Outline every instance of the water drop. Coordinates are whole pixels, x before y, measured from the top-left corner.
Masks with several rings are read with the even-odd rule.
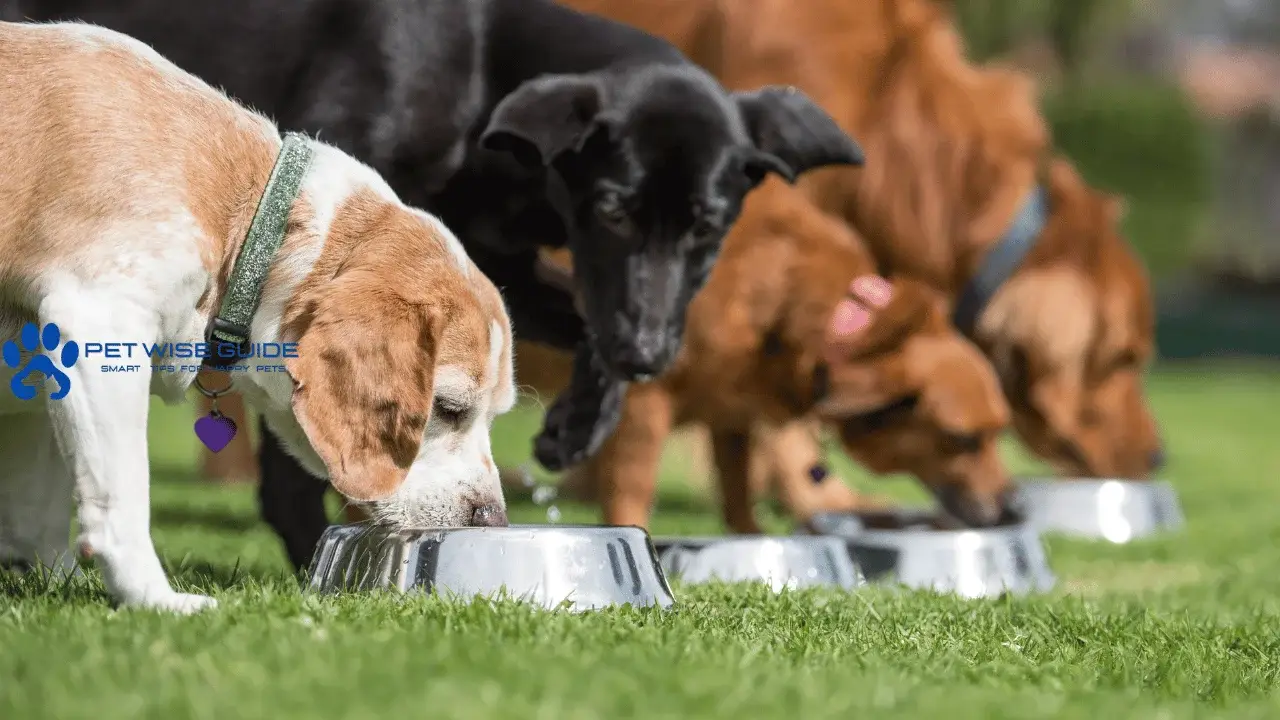
[[[532,498],[533,502],[538,505],[546,505],[556,498],[557,492],[556,487],[544,485],[538,487],[533,491]]]
[[[558,523],[561,517],[561,512],[557,506],[552,505],[547,508],[546,514],[547,520],[551,523]]]

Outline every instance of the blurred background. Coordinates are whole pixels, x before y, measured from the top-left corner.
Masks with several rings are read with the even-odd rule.
[[[972,59],[1013,65],[1037,78],[1043,90],[1043,107],[1061,151],[1073,158],[1090,183],[1128,198],[1126,233],[1147,263],[1157,291],[1159,362],[1150,379],[1151,398],[1172,448],[1171,474],[1195,478],[1232,473],[1242,491],[1280,470],[1280,454],[1260,457],[1278,428],[1273,409],[1280,400],[1280,118],[1280,0],[954,0]],[[529,448],[548,398],[528,398],[515,413],[498,420],[493,446],[500,464],[529,480],[508,493],[514,522],[599,522],[597,508],[556,499],[555,480],[529,460]],[[678,434],[667,448],[653,532],[722,532],[708,458],[696,432]],[[174,411],[165,408],[152,424],[156,480],[169,478],[189,491],[191,469],[200,451],[186,429],[190,420],[168,423]],[[925,497],[914,482],[876,480],[832,451],[832,464],[843,478],[875,495],[910,501]],[[227,494],[210,487],[204,500],[183,502],[189,513],[202,503],[253,515],[250,489]],[[217,457],[205,457],[204,474],[253,481],[235,465],[229,449]],[[1189,509],[1223,491],[1221,482],[1179,485]],[[1045,470],[1011,440],[1005,445],[1012,471],[1028,473]],[[776,531],[788,527],[779,514],[763,507],[764,525]]]
[[[1165,359],[1235,356],[1280,357],[1280,3],[1275,0],[957,0],[956,7],[974,59],[1007,61],[1037,77],[1045,90],[1044,107],[1059,146],[1079,164],[1090,181],[1129,197],[1128,235],[1148,263],[1159,292],[1159,350]]]

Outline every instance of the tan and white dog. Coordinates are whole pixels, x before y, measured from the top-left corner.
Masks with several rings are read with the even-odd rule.
[[[150,393],[172,403],[183,401],[195,371],[159,372],[143,357],[138,372],[105,372],[101,362],[59,354],[69,343],[200,343],[227,290],[228,280],[281,151],[283,141],[273,122],[236,104],[132,38],[88,24],[0,24],[0,340],[18,338],[29,322],[46,328],[42,343],[22,342],[61,369],[64,390],[24,400],[12,379],[29,355],[7,347],[0,375],[0,560],[66,566],[72,506],[78,506],[80,554],[95,557],[110,592],[120,604],[190,612],[213,604],[212,599],[173,591],[150,539],[147,418]],[[431,215],[404,205],[376,172],[332,147],[307,139],[311,155],[248,329],[253,343],[296,343],[297,355],[284,361],[287,372],[234,372],[236,385],[305,466],[381,521],[397,526],[505,525],[505,505],[488,438],[492,421],[515,403],[510,322],[500,296],[446,227]]]

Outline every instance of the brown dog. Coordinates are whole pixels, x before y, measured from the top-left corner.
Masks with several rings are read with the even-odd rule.
[[[662,446],[672,428],[690,422],[708,426],[723,496],[725,521],[734,532],[759,532],[748,491],[752,444],[812,438],[805,426],[815,411],[832,420],[848,453],[878,473],[909,472],[920,478],[955,516],[970,524],[991,524],[1000,518],[1008,480],[996,450],[996,436],[1008,423],[1008,411],[991,368],[976,348],[949,327],[941,299],[922,283],[899,279],[893,284],[866,275],[874,266],[850,228],[816,209],[799,190],[771,182],[748,201],[705,287],[692,304],[683,349],[674,368],[658,380],[630,387],[620,426],[601,453],[582,469],[599,480],[606,523],[647,526]],[[806,493],[788,494],[783,486],[782,499],[800,519],[831,502]],[[804,466],[775,468],[792,477],[807,471],[817,454]],[[795,450],[777,453],[773,457],[801,457]]]
[[[1011,71],[970,65],[947,4],[932,0],[820,1],[801,3],[786,0],[568,0],[572,6],[628,22],[668,38],[731,88],[789,82],[811,96],[865,147],[868,162],[861,171],[821,171],[801,182],[812,201],[858,228],[884,271],[919,279],[951,297],[958,323],[994,362],[1013,410],[1014,427],[1030,448],[1065,474],[1146,478],[1163,465],[1163,450],[1142,386],[1143,372],[1153,352],[1153,314],[1150,289],[1143,267],[1116,230],[1122,214],[1120,200],[1088,187],[1067,161],[1050,156],[1050,138],[1029,79]],[[1047,205],[1037,218],[1033,194],[1038,188]]]

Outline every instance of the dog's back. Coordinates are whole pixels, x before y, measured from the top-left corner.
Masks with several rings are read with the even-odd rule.
[[[0,19],[47,21],[78,20],[108,27],[148,45],[181,68],[222,89],[239,102],[274,119],[284,128],[312,134],[375,167],[412,205],[425,206],[426,191],[437,188],[461,165],[466,135],[488,102],[480,70],[484,50],[481,40],[491,0],[221,0],[215,3],[192,0],[0,0]],[[411,185],[421,196],[405,192]]]
[[[275,129],[268,120],[236,106],[217,91],[172,64],[138,41],[110,30],[79,23],[25,24],[0,23],[0,111],[6,126],[0,137],[0,199],[6,211],[0,216],[0,273],[38,265],[63,243],[75,243],[92,236],[98,226],[126,216],[142,223],[160,209],[185,206],[183,195],[202,162],[234,163],[248,155],[269,157]],[[192,153],[191,148],[216,149],[212,152]]]

